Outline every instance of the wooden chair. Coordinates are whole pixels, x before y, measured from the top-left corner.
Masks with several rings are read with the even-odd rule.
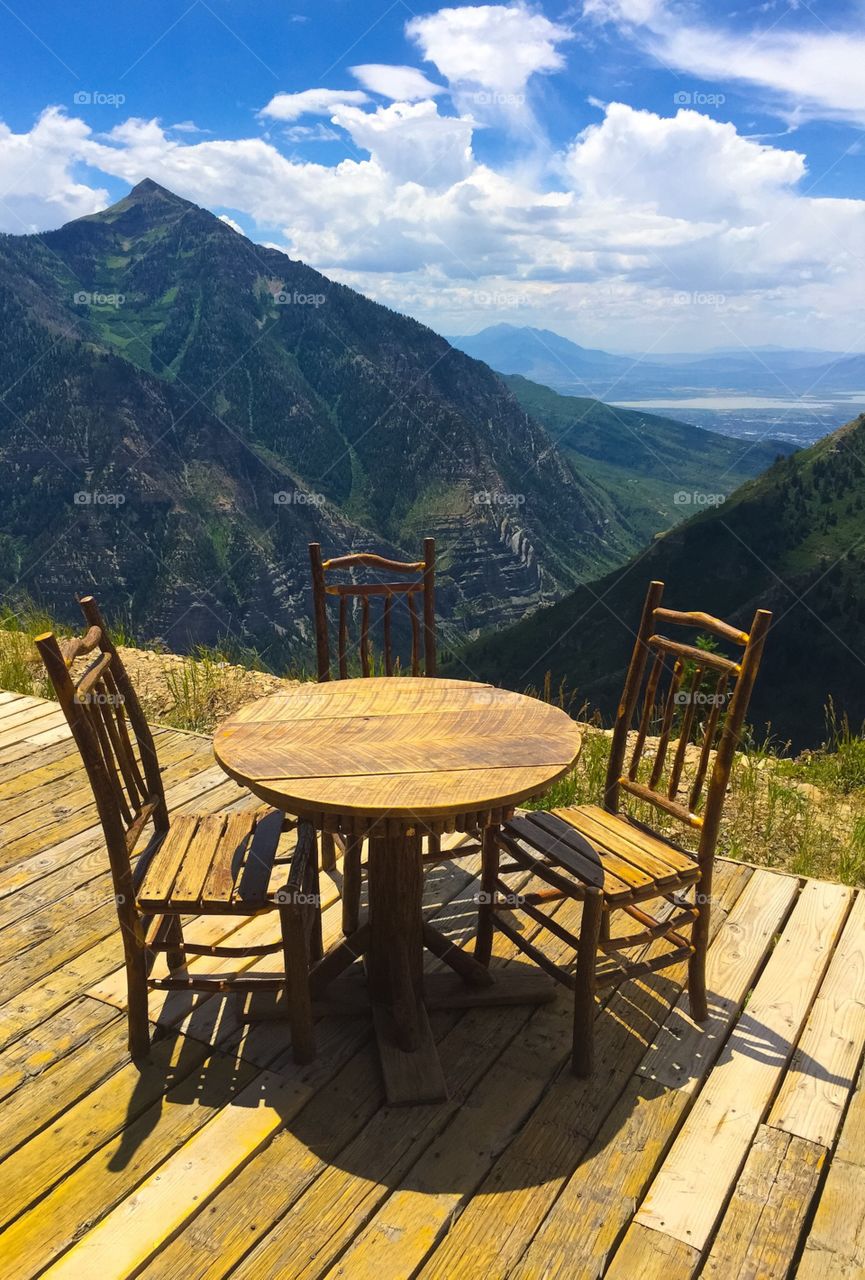
[[[476,957],[488,964],[495,927],[542,967],[575,991],[573,1069],[578,1076],[592,1073],[595,992],[601,987],[687,961],[690,1012],[697,1022],[707,1017],[705,968],[711,903],[713,864],[730,775],[772,615],[758,609],[748,634],[705,613],[683,613],[661,607],[664,583],[650,583],[613,733],[603,804],[525,813],[485,832]],[[619,811],[623,793],[653,806],[700,834],[697,855]],[[521,912],[577,949],[574,973],[551,962],[539,947],[524,940],[510,912]],[[578,939],[537,908],[542,904],[564,898],[582,900],[582,918]],[[696,629],[741,651],[731,657],[660,635],[659,627]],[[501,876],[513,871],[530,872],[550,888],[516,896]],[[611,938],[608,919],[614,910],[626,912],[641,928]],[[627,951],[660,942],[662,952],[642,961],[627,958]],[[642,704],[629,761],[625,769],[630,729],[642,693]],[[643,759],[650,730],[657,727],[658,737],[653,759]],[[684,784],[686,757],[693,738],[694,770]],[[660,914],[650,915],[642,905],[656,899]],[[499,861],[502,851],[513,859],[505,866]]]
[[[333,679],[328,618],[328,597],[338,598],[337,658],[336,679],[349,677],[349,611],[353,598],[360,601],[360,623],[358,649],[361,677],[373,676],[376,662],[371,645],[371,599],[382,598],[382,654],[385,676],[395,675],[398,668],[393,634],[395,609],[406,608],[411,636],[410,675],[435,677],[436,669],[435,600],[435,538],[424,539],[424,560],[413,562],[392,561],[372,553],[351,553],[322,561],[320,543],[309,543],[316,641],[318,678],[321,683]],[[360,896],[362,840],[345,840],[343,866],[343,930],[347,937],[358,928]],[[322,868],[331,871],[336,863],[334,836],[322,832]],[[360,568],[374,571],[373,581],[332,581],[332,575]],[[440,859],[440,837],[429,835],[427,861]],[[400,581],[385,580],[382,575],[400,575]],[[420,614],[414,598],[421,597]]]
[[[185,813],[170,820],[154,740],[134,689],[93,597],[79,600],[88,628],[84,636],[60,643],[51,632],[39,636],[35,642],[73,734],[91,784],[107,848],[127,973],[129,1048],[134,1059],[149,1050],[148,989],[218,992],[284,989],[295,1060],[306,1063],[315,1055],[308,975],[309,961],[322,955],[315,834],[306,822],[296,826],[275,809],[199,816]],[[181,916],[205,914],[252,916],[267,911],[279,911],[282,940],[257,946],[201,945],[184,940]],[[281,952],[285,971],[275,975],[200,975],[186,970],[187,955],[247,957]],[[68,670],[79,656],[93,653],[94,659],[75,680]],[[156,954],[167,953],[168,977],[151,977]],[[149,823],[153,827],[151,838],[133,866],[133,853]]]

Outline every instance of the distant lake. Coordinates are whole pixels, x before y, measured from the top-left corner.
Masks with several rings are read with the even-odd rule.
[[[662,414],[691,422],[704,428],[739,438],[774,437],[792,441],[801,446],[812,443],[850,420],[865,409],[865,392],[847,392],[818,399],[803,397],[779,397],[738,394],[683,395],[612,402],[620,407]]]

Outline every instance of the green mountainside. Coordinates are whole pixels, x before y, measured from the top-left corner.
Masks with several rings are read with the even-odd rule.
[[[747,628],[757,606],[769,607],[776,615],[752,707],[752,723],[760,727],[770,721],[774,732],[798,746],[817,745],[823,736],[824,705],[829,696],[857,729],[865,717],[865,419],[864,415],[811,448],[777,462],[768,472],[741,487],[723,506],[696,516],[658,539],[630,563],[503,632],[487,635],[462,650],[450,671],[484,678],[518,689],[541,682],[549,670],[555,685],[564,679],[574,694],[611,717],[619,695],[646,586],[653,577],[667,582],[665,603],[674,608],[712,611]]]
[[[780,440],[743,441],[665,417],[616,407],[591,398],[562,395],[516,374],[503,377],[525,411],[544,427],[580,475],[592,478],[609,494],[618,510],[625,513],[640,548],[653,537],[713,501],[716,494],[725,497],[746,481],[769,467],[779,457],[792,453],[794,445]]]
[[[633,538],[598,485],[577,475],[497,376],[418,323],[369,300],[277,251],[254,245],[211,214],[146,180],[112,208],[41,236],[0,236],[0,479],[0,590],[18,586],[62,614],[74,589],[97,587],[111,609],[124,608],[140,634],[162,637],[178,650],[226,633],[279,652],[308,651],[310,642],[307,541],[319,538],[327,552],[356,546],[415,558],[424,532],[440,539],[440,611],[453,630],[511,619],[631,554]]]

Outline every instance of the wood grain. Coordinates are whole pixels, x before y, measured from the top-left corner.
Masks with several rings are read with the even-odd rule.
[[[581,731],[562,710],[528,697],[467,682],[405,677],[382,677],[375,680],[345,680],[309,686],[295,694],[279,694],[244,709],[220,726],[214,737],[214,756],[227,772],[262,797],[292,812],[405,817],[456,815],[502,807],[543,789],[571,768],[581,747]]]
[[[699,1249],[704,1249],[777,1083],[788,1062],[850,905],[851,891],[843,887],[811,882],[806,886],[745,1011],[733,1031],[707,1086],[703,1089],[634,1220]],[[711,1160],[702,1159],[709,1133],[711,1137]]]

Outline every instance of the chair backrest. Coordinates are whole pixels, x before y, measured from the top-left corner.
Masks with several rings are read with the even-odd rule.
[[[421,561],[405,563],[390,560],[372,553],[352,553],[322,561],[320,543],[309,543],[312,576],[318,676],[319,682],[332,679],[328,622],[328,597],[338,598],[337,679],[348,677],[349,609],[354,596],[360,600],[359,654],[361,673],[365,677],[373,674],[370,639],[370,601],[379,596],[382,600],[382,643],[385,674],[392,675],[395,670],[393,633],[396,610],[406,609],[411,630],[411,675],[436,675],[435,604],[435,540],[427,537],[424,541],[424,557]],[[371,581],[331,581],[331,575],[361,567],[370,570]],[[390,581],[384,576],[394,574],[411,580]],[[419,612],[415,597],[420,597],[421,607]],[[404,622],[406,617],[397,615],[397,621]]]
[[[147,824],[152,821],[157,832],[168,831],[169,821],[162,779],[153,737],[134,689],[93,596],[78,600],[88,628],[84,635],[60,642],[51,631],[37,637],[35,643],[74,737],[91,785],[105,837],[121,919],[131,910],[134,898],[130,856]],[[69,669],[78,657],[92,653],[94,657],[80,676],[73,680]]]
[[[605,805],[610,812],[618,812],[622,791],[652,805],[700,832],[698,857],[701,862],[714,857],[729,780],[772,617],[769,611],[757,609],[749,633],[708,614],[662,608],[663,582],[653,581],[649,587],[617,715],[606,778]],[[662,627],[706,634],[716,642],[714,649],[704,648],[659,634]],[[687,788],[683,787],[689,745],[694,746],[694,769],[688,769]],[[637,708],[636,738],[626,767],[629,737]],[[653,758],[645,749],[650,734],[658,736]],[[638,779],[641,762],[645,772],[651,764],[647,782]],[[719,650],[719,640],[733,651],[729,658]]]

